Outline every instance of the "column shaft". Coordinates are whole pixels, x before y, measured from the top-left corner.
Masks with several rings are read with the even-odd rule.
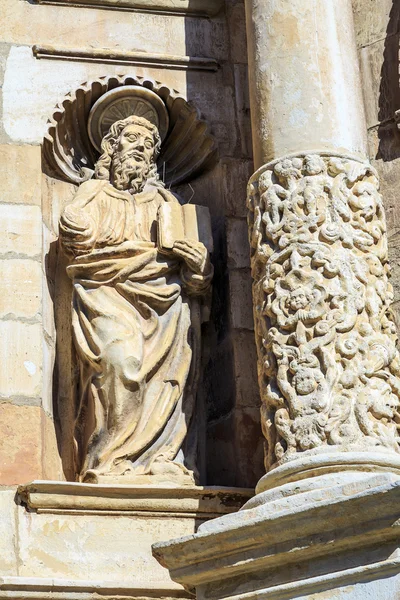
[[[249,75],[254,153],[256,168],[276,158],[299,151],[332,150],[366,156],[366,128],[355,41],[351,0],[246,0],[246,9],[249,64]]]

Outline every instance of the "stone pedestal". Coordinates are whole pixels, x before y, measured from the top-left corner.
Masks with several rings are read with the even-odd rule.
[[[190,590],[195,588],[199,600],[235,599],[240,600],[266,599],[271,600],[297,599],[306,600],[394,600],[400,593],[400,532],[398,528],[400,489],[400,480],[391,474],[372,472],[359,479],[332,477],[329,483],[325,480],[321,488],[299,492],[300,486],[289,491],[285,485],[274,490],[261,500],[257,495],[239,513],[220,518],[201,526],[198,534],[168,543],[155,545],[154,554],[169,570],[172,578]]]
[[[188,594],[181,585],[172,581],[167,571],[160,566],[151,554],[151,544],[178,535],[194,534],[200,524],[209,519],[237,510],[252,494],[251,490],[223,488],[182,488],[163,486],[98,485],[60,482],[38,481],[18,489],[0,492],[1,515],[0,530],[0,598],[54,598],[58,599],[121,598],[186,598]]]

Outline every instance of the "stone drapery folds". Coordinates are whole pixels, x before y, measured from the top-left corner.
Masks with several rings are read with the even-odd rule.
[[[283,463],[306,451],[313,453],[326,452],[328,446],[341,450],[369,450],[399,452],[400,361],[396,346],[395,326],[391,318],[390,307],[393,296],[388,277],[389,271],[384,213],[377,174],[369,164],[343,155],[327,155],[314,153],[280,159],[259,169],[250,181],[248,190],[249,228],[252,258],[254,308],[259,362],[259,379],[262,398],[262,424],[266,442],[266,470]]]

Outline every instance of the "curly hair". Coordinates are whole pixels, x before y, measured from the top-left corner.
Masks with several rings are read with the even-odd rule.
[[[110,180],[113,155],[118,144],[121,133],[128,125],[136,125],[147,128],[153,136],[154,146],[153,160],[149,170],[146,174],[146,179],[156,185],[163,186],[158,174],[156,161],[160,152],[161,144],[161,139],[157,127],[144,118],[133,115],[122,120],[117,121],[111,126],[110,130],[104,137],[101,144],[102,153],[95,166],[95,178],[100,179]]]

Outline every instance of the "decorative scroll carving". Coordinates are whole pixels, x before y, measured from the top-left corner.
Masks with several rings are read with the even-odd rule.
[[[90,111],[94,104],[109,91],[122,86],[140,86],[155,93],[164,102],[169,114],[169,129],[157,162],[160,178],[168,187],[193,178],[216,163],[217,152],[216,141],[210,133],[208,125],[201,118],[197,109],[176,92],[159,82],[139,77],[127,76],[121,77],[104,77],[94,81],[82,84],[76,91],[67,95],[61,103],[57,105],[49,124],[48,131],[43,141],[44,154],[48,163],[58,177],[75,184],[79,184],[89,179],[93,175],[94,166],[99,155],[91,143],[87,131],[87,124]]]
[[[142,117],[132,116],[114,123],[102,143],[103,154],[96,165],[95,178],[82,184],[73,202],[67,206],[60,220],[60,241],[69,261],[67,272],[73,283],[72,321],[74,342],[80,374],[76,400],[75,444],[75,469],[81,481],[151,483],[165,481],[192,485],[196,479],[194,455],[195,443],[192,426],[199,369],[201,312],[202,300],[208,293],[213,275],[207,249],[200,239],[178,237],[176,223],[167,220],[170,206],[175,217],[182,209],[176,197],[165,188],[158,175],[155,162],[162,143],[157,127]],[[161,243],[161,226],[163,238],[169,240],[169,248]],[[201,227],[192,227],[193,231],[204,230],[204,222]]]
[[[259,359],[259,378],[262,397],[262,424],[267,443],[266,468],[294,457],[296,453],[330,445],[343,449],[384,449],[399,453],[399,431],[400,365],[394,325],[389,311],[393,295],[388,279],[389,270],[384,212],[377,174],[370,165],[342,156],[312,154],[287,158],[261,168],[250,181],[248,200],[256,331]]]

